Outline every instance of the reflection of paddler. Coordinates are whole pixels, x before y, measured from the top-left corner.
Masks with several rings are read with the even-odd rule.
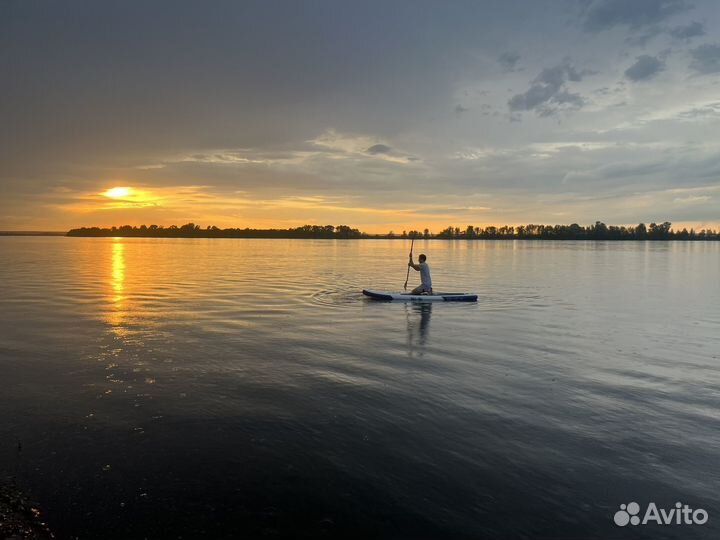
[[[432,303],[414,303],[406,307],[407,320],[408,340],[409,346],[416,345],[424,349],[429,332],[429,328],[432,311]],[[419,314],[419,318],[415,317]]]
[[[420,331],[421,343],[424,344],[427,334],[429,326],[431,316],[432,308],[432,303],[423,303],[419,304],[415,304],[415,308],[420,312]]]

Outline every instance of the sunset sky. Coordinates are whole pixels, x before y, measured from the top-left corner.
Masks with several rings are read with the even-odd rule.
[[[449,225],[595,222],[622,224],[668,220],[678,224],[718,228],[720,221],[720,11],[716,0],[571,0],[295,2],[75,1],[4,0],[0,5],[0,190],[0,230],[64,230],[76,226],[198,223],[202,225],[282,227],[310,224],[347,224],[371,232],[428,227],[436,232]]]

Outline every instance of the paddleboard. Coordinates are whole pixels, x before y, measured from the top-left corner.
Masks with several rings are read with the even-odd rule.
[[[368,297],[376,300],[387,301],[400,301],[423,302],[451,301],[460,302],[476,302],[478,297],[477,294],[471,293],[449,292],[435,292],[431,295],[415,295],[408,293],[392,292],[363,289],[363,294]]]

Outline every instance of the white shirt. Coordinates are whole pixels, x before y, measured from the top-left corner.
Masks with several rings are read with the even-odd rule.
[[[428,289],[432,289],[432,283],[429,266],[426,262],[422,262],[418,264],[421,277],[421,282],[424,288]]]

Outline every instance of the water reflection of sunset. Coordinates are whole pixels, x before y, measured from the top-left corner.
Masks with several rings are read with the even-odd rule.
[[[109,302],[109,309],[107,313],[107,322],[112,326],[114,331],[119,335],[125,331],[120,327],[126,310],[125,281],[126,274],[125,255],[125,246],[121,239],[115,239],[111,245],[111,277],[110,282],[111,290],[108,296]]]

